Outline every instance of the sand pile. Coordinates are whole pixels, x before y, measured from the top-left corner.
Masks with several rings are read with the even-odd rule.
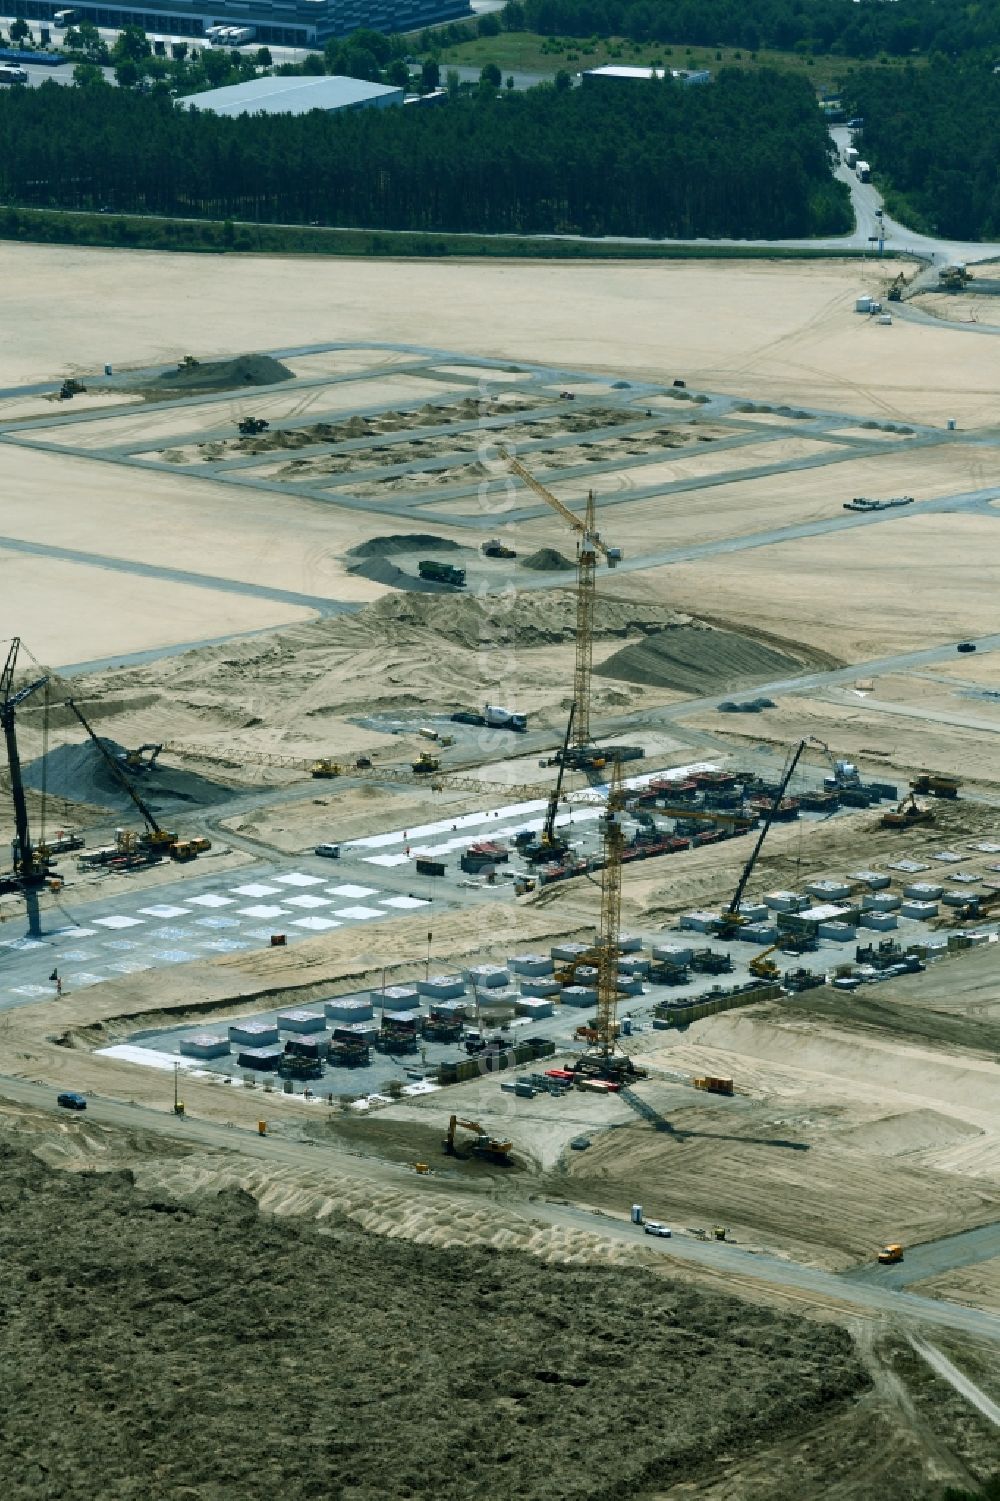
[[[460,545],[452,540],[446,539],[430,534],[397,534],[373,538],[350,549],[346,557],[365,559],[375,557],[386,557],[415,550],[426,549],[437,551],[459,550]]]
[[[147,389],[162,395],[165,390],[176,390],[191,393],[233,389],[239,387],[268,386],[294,379],[292,371],[271,356],[248,354],[220,361],[181,363],[176,370],[164,372],[149,383]]]
[[[668,688],[693,694],[713,692],[795,673],[801,670],[803,660],[743,635],[694,625],[677,625],[621,649],[594,669],[597,674],[622,681]]]
[[[89,740],[82,743],[66,743],[53,748],[44,760],[40,757],[23,768],[25,784],[39,792],[44,788],[49,796],[120,812],[130,812],[134,806],[128,794],[94,744]],[[195,774],[157,762],[153,770],[135,777],[135,784],[142,798],[155,813],[169,804],[212,805],[233,794],[231,789]],[[102,744],[116,761],[122,756],[124,748],[115,741],[102,737]]]
[[[534,552],[520,561],[520,566],[535,571],[564,571],[574,569],[575,564],[555,549],[550,547],[545,547]]]

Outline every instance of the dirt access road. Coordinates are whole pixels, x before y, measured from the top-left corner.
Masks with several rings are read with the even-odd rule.
[[[842,1277],[775,1257],[747,1252],[736,1246],[682,1237],[665,1240],[640,1236],[636,1228],[601,1214],[564,1205],[535,1202],[523,1217],[554,1226],[574,1229],[624,1245],[639,1243],[656,1253],[738,1279],[866,1313],[891,1314],[922,1323],[950,1329],[1000,1345],[1000,1316]],[[246,1134],[188,1117],[179,1118],[119,1102],[90,1099],[87,1116],[99,1123],[133,1130],[139,1127],[169,1138],[278,1163],[301,1165],[306,1154],[311,1165],[334,1158],[337,1175],[372,1179],[373,1163],[330,1153],[319,1143],[304,1153],[302,1143]],[[57,1111],[54,1092],[48,1087],[4,1076],[0,1081],[0,1091],[9,1100],[36,1108]],[[412,1182],[412,1174],[407,1168],[379,1163],[377,1176]],[[429,1181],[424,1185],[432,1194],[440,1190]]]

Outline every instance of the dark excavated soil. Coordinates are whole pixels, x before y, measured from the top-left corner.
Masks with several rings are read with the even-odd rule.
[[[440,551],[458,550],[461,545],[451,540],[442,538],[432,534],[395,534],[373,538],[350,549],[346,555],[349,558],[380,558],[421,549]]]
[[[710,693],[793,674],[802,670],[803,661],[749,637],[730,632],[689,625],[672,627],[625,646],[594,669],[595,674],[621,681],[668,688],[692,694]]]
[[[238,387],[267,386],[294,379],[293,372],[270,355],[240,355],[224,361],[206,361],[162,373],[149,383],[149,391],[182,391],[191,393],[233,389]]]
[[[44,758],[38,758],[24,768],[24,781],[30,788],[51,796],[123,813],[135,811],[128,793],[91,741],[58,745]],[[172,806],[210,806],[235,795],[233,789],[159,759],[151,771],[134,775],[134,783],[141,797],[155,814]],[[101,737],[110,755],[116,759],[124,750],[116,741]]]
[[[0,1451],[7,1501],[235,1501],[312,1498],[364,1501],[424,1497],[439,1501],[599,1501],[662,1489],[761,1440],[809,1428],[866,1384],[845,1332],[632,1271],[580,1266],[549,1267],[531,1258],[489,1250],[442,1251],[345,1229],[261,1218],[253,1200],[237,1190],[178,1205],[134,1188],[129,1174],[73,1174],[50,1171],[19,1146],[0,1145],[0,1377],[3,1393]]]
[[[565,571],[574,569],[575,564],[556,549],[548,547],[538,550],[519,561],[521,567],[536,571]]]

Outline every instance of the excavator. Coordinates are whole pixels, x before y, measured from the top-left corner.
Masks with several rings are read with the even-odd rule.
[[[513,1145],[510,1141],[490,1136],[479,1123],[460,1119],[453,1113],[450,1117],[447,1134],[442,1143],[442,1148],[446,1154],[454,1156],[458,1155],[456,1144],[456,1130],[461,1128],[473,1134],[474,1138],[471,1144],[471,1155],[506,1166],[510,1164]]]
[[[82,725],[116,779],[126,792],[141,815],[146,825],[146,832],[138,837],[137,843],[141,848],[158,855],[167,855],[174,860],[183,861],[190,860],[211,847],[209,840],[202,838],[180,840],[177,834],[162,828],[145,802],[138,793],[123,769],[121,762],[114,757],[96,734],[80,709],[72,699],[67,699],[65,703]]]
[[[885,812],[881,817],[880,827],[892,829],[903,829],[924,823],[934,822],[934,814],[932,810],[918,803],[915,795],[912,791],[908,797],[898,804],[896,809]]]
[[[145,743],[133,750],[125,749],[120,754],[119,758],[128,772],[132,774],[142,774],[153,770],[159,755],[163,748],[162,743]],[[148,757],[144,756],[145,751],[150,753]]]

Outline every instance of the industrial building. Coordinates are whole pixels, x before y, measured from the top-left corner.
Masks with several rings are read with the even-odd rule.
[[[685,86],[707,84],[711,79],[711,73],[707,70],[668,69],[637,66],[606,65],[584,71],[581,76],[583,84],[590,84],[596,81],[617,81],[621,82],[661,80],[668,76]]]
[[[147,7],[133,0],[128,5],[84,3],[73,7],[77,18],[101,27],[116,28],[137,24],[148,33],[204,39],[209,28],[215,25],[252,27],[256,43],[305,47],[321,45],[330,37],[347,35],[358,28],[372,28],[387,33],[411,31],[433,23],[468,16],[471,12],[468,0],[384,0],[376,6],[364,0],[223,0],[210,12],[191,0],[156,0]],[[16,13],[25,20],[51,24],[62,0],[23,0]]]
[[[301,115],[316,109],[329,112],[369,108],[383,108],[402,105],[405,95],[404,89],[336,75],[332,76],[264,76],[242,83],[205,91],[178,99],[177,104],[221,115],[286,114]]]

